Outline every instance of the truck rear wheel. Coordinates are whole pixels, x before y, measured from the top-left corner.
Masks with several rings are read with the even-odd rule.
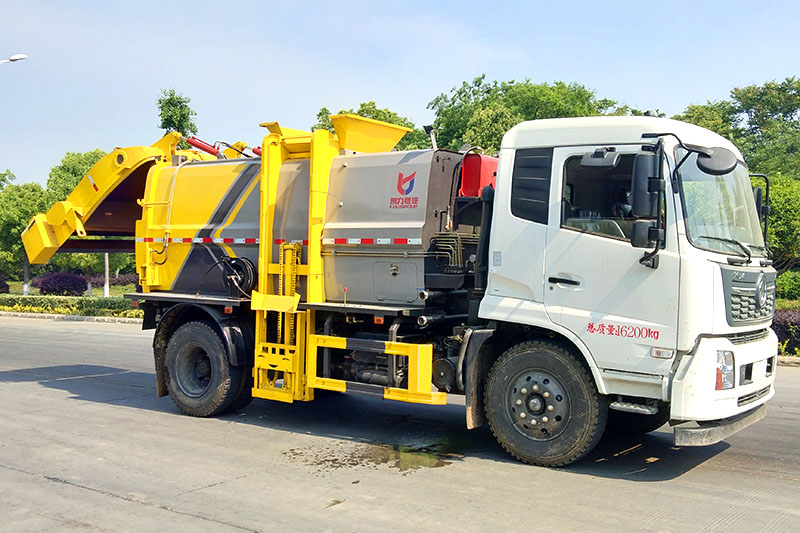
[[[178,328],[168,342],[165,361],[167,373],[167,384],[170,397],[179,409],[188,415],[202,417],[212,416],[227,410],[236,399],[241,390],[242,368],[230,365],[225,347],[218,333],[207,322],[189,322]]]
[[[521,343],[507,350],[494,364],[489,374],[485,389],[485,406],[488,421],[494,435],[505,450],[517,459],[530,464],[553,467],[566,465],[582,458],[594,448],[602,435],[606,423],[607,405],[605,398],[599,395],[592,379],[585,368],[567,351],[557,344],[539,341]]]
[[[243,374],[239,391],[236,397],[228,409],[228,411],[238,411],[243,409],[249,405],[253,400],[252,391],[253,384],[252,367],[246,365],[243,369]]]

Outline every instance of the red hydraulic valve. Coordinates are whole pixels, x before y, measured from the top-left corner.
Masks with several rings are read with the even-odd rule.
[[[260,157],[262,154],[262,148],[257,146],[251,148],[251,151],[255,154]]]
[[[218,156],[219,150],[215,147],[195,137],[189,137],[185,139],[188,144],[198,149],[215,156]]]

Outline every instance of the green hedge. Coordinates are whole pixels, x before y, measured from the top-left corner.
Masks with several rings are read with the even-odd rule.
[[[789,270],[780,275],[777,280],[777,292],[778,298],[793,300],[800,300],[800,271],[796,270]]]
[[[132,301],[121,297],[100,297],[96,298],[67,296],[38,296],[0,295],[0,310],[7,311],[80,315],[87,316],[115,316],[138,317],[142,316],[142,311],[134,307]]]

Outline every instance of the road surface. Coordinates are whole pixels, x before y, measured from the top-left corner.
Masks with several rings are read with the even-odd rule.
[[[329,395],[312,403],[284,404],[257,400],[244,411],[207,420],[182,416],[168,398],[156,399],[150,347],[152,332],[141,332],[138,325],[59,321],[0,317],[0,531],[119,530],[265,531],[290,528],[300,531],[516,530],[797,531],[800,512],[800,368],[778,368],[777,391],[766,419],[714,447],[673,449],[667,428],[640,438],[605,438],[591,455],[574,466],[555,470],[527,466],[509,459],[485,428],[468,432],[464,427],[463,403],[439,407],[416,406],[349,395]]]

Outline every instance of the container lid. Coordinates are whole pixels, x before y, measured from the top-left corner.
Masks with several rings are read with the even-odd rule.
[[[338,136],[341,149],[364,153],[390,152],[405,134],[412,131],[412,129],[351,114],[330,115],[337,136]]]

